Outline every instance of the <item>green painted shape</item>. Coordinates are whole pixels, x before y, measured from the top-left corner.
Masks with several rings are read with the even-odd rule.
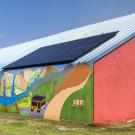
[[[93,108],[94,110],[93,103],[93,74],[91,74],[87,82],[83,88],[76,92],[71,95],[65,102],[62,109],[60,119],[63,120],[67,120],[79,122],[84,123],[91,123],[92,125],[93,121]],[[73,108],[73,100],[76,99],[84,100],[84,106],[82,110],[82,112],[80,107],[74,107],[74,111]]]
[[[0,111],[3,112],[5,111],[3,104],[0,104]]]
[[[7,111],[11,113],[16,113],[16,107],[15,106],[11,106],[9,110]]]
[[[30,91],[28,97],[21,98],[18,102],[19,109],[20,108],[29,108],[31,106],[31,102],[32,94]]]
[[[15,106],[11,106],[9,110],[8,108],[8,112],[12,113],[16,113],[16,107]],[[0,104],[0,112],[5,112],[5,109],[3,104]]]
[[[40,87],[37,88],[39,89],[37,89],[33,91],[32,90],[32,95],[35,96],[36,95],[41,96],[45,96],[47,101],[50,101],[55,94],[55,87],[57,83],[55,82],[50,81],[48,82],[43,83]]]
[[[57,77],[57,81],[51,81],[51,80],[46,82],[41,85],[36,89],[32,90],[32,95],[35,96],[36,95],[41,96],[45,96],[46,97],[46,101],[48,102],[55,96],[57,88],[61,83],[62,78],[61,77],[59,74]]]

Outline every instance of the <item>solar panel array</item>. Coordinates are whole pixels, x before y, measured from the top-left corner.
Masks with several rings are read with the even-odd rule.
[[[99,46],[103,43],[105,42],[116,35],[117,32],[110,32],[112,33],[108,33],[91,37],[81,39],[67,42],[58,44],[45,47],[43,47],[31,53],[16,61],[10,64],[3,68],[4,69],[14,69],[32,67],[41,66],[52,65],[70,63],[74,61],[91,51],[95,48]]]

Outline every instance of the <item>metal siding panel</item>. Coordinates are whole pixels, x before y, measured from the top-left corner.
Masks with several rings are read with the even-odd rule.
[[[135,56],[135,38],[132,39],[119,48],[109,54],[105,57],[98,61],[94,64],[94,123],[106,123],[119,122],[128,120],[133,119],[135,118],[135,110],[134,106],[135,92],[134,87],[135,89],[135,82],[134,84],[135,76],[135,60],[134,62]]]

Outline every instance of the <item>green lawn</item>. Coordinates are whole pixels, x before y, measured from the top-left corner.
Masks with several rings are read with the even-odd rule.
[[[95,127],[91,127],[87,125],[80,125],[73,123],[64,123],[66,122],[60,123],[52,122],[43,120],[30,118],[9,113],[0,113],[0,135],[115,135],[134,135],[135,133],[135,122],[128,123],[116,125],[105,126]],[[65,130],[63,131],[58,128],[64,128]]]

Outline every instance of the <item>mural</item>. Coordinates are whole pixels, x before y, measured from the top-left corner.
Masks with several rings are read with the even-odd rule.
[[[82,122],[88,123],[93,122],[93,66],[87,63],[83,63],[75,66],[71,65],[63,65],[51,66],[32,68],[26,69],[22,69],[6,71],[0,73],[1,77],[0,86],[0,111],[11,112],[17,113],[21,115],[39,117],[47,119],[59,121],[60,120],[66,120]]]

